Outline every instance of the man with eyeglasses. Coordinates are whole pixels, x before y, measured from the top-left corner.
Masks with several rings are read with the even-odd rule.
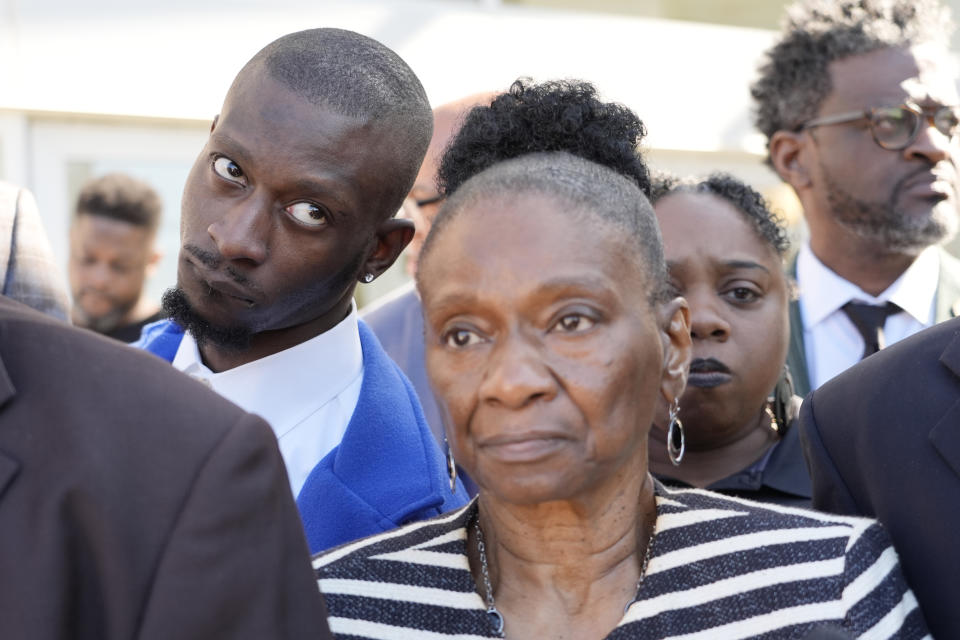
[[[889,528],[907,576],[935,637],[954,637],[960,628],[957,581],[960,559],[955,543],[960,523],[960,374],[960,320],[950,320],[960,298],[960,264],[937,246],[957,231],[958,182],[957,165],[960,114],[956,70],[948,53],[950,14],[934,0],[810,0],[790,7],[783,37],[767,52],[752,92],[757,104],[756,125],[768,138],[769,163],[797,192],[810,233],[793,266],[801,294],[791,310],[791,347],[788,362],[799,392],[808,395],[801,410],[801,436],[812,479],[815,509],[876,517]],[[880,557],[869,571],[885,571]],[[944,319],[947,323],[909,337]]]
[[[954,315],[960,298],[960,263],[935,246],[953,236],[958,226],[957,160],[960,113],[955,70],[947,52],[949,36],[945,11],[936,1],[846,0],[840,2],[815,0],[791,6],[785,34],[767,53],[751,91],[756,102],[756,125],[768,138],[768,162],[799,196],[810,237],[800,249],[793,267],[801,296],[791,309],[792,337],[788,362],[797,392],[803,395],[883,347]]]

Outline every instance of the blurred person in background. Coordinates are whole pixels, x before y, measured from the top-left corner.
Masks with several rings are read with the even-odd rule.
[[[423,406],[425,418],[439,444],[444,442],[443,425],[427,377],[424,361],[423,326],[422,311],[413,281],[362,310],[361,317],[375,333],[387,353],[400,367],[411,381]],[[415,234],[404,251],[406,272],[411,278],[415,277],[420,249],[443,200],[436,182],[438,165],[443,151],[458,129],[466,111],[477,104],[489,104],[495,93],[480,93],[440,106],[433,110],[434,126],[432,139],[413,186],[403,204],[402,215],[415,222]]]
[[[234,79],[206,142],[188,176],[181,205],[181,241],[176,288],[166,291],[162,306],[170,319],[146,326],[138,344],[250,412],[263,416],[275,431],[312,552],[444,512],[467,501],[462,483],[448,481],[445,460],[425,421],[414,388],[357,314],[352,295],[358,282],[370,283],[392,265],[414,234],[413,222],[394,217],[411,187],[432,136],[432,117],[427,97],[416,75],[396,53],[371,38],[342,29],[310,29],[279,37],[249,60]]]
[[[691,358],[686,301],[667,292],[663,252],[654,211],[635,180],[622,170],[644,166],[634,145],[644,126],[629,109],[597,101],[591,84],[566,80],[541,86],[518,83],[487,107],[474,108],[441,164],[446,200],[423,249],[417,283],[424,307],[428,371],[447,422],[452,449],[481,489],[477,499],[464,509],[343,546],[313,560],[334,633],[349,638],[491,637],[580,639],[801,637],[827,623],[855,637],[871,637],[877,624],[887,637],[922,638],[927,632],[882,528],[875,522],[751,502],[695,489],[669,489],[652,479],[647,468],[649,431],[659,402],[676,408]],[[524,153],[528,147],[554,150]]]
[[[957,166],[960,117],[956,64],[948,50],[952,24],[948,10],[936,0],[803,0],[788,8],[783,32],[774,46],[767,51],[751,91],[756,105],[756,126],[766,136],[770,164],[798,195],[810,234],[790,268],[798,283],[800,300],[791,306],[791,342],[788,362],[800,396],[881,348],[955,314],[960,300],[960,263],[937,246],[957,230],[958,184]]]
[[[113,173],[89,181],[80,190],[70,231],[69,279],[73,298],[72,323],[124,342],[131,342],[139,338],[142,326],[161,319],[159,302],[149,299],[145,289],[146,280],[152,275],[161,256],[155,247],[156,235],[161,218],[162,202],[156,191],[145,182],[121,173]]]
[[[730,495],[791,506],[810,506],[810,482],[795,426],[801,399],[793,395],[789,371],[785,364],[789,339],[788,306],[792,289],[783,270],[783,256],[789,246],[784,224],[769,208],[762,196],[748,185],[727,174],[716,174],[698,182],[659,175],[654,182],[652,200],[663,238],[670,294],[685,297],[689,306],[693,356],[686,388],[678,403],[683,420],[674,422],[674,433],[667,434],[668,421],[662,416],[651,431],[650,468],[655,477],[667,483],[706,488]]]
[[[12,184],[0,181],[0,293],[46,314],[64,321],[69,321],[70,307],[66,284],[57,265],[33,195],[27,190]]]

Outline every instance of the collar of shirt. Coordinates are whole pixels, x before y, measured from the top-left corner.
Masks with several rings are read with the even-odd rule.
[[[894,303],[925,327],[933,323],[934,304],[939,276],[939,255],[935,246],[923,250],[906,271],[880,295],[875,297],[865,292],[857,286],[841,277],[820,261],[810,249],[809,243],[805,243],[800,249],[797,260],[797,278],[801,291],[801,311],[805,329],[811,329],[853,299],[871,304],[883,304],[889,301]],[[804,291],[815,292],[815,295],[804,295]]]
[[[278,439],[310,415],[334,399],[363,374],[363,361],[356,310],[354,305],[347,317],[328,331],[296,346],[235,368],[216,373],[203,364],[196,342],[189,333],[185,334],[172,363],[174,367],[203,382],[220,394],[249,412],[258,414],[270,424]]]

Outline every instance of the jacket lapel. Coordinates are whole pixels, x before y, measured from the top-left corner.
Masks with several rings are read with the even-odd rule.
[[[803,320],[798,299],[791,301],[789,307],[790,336],[787,362],[793,381],[795,394],[803,398],[810,392],[810,384],[805,352]],[[788,264],[787,274],[795,283],[797,275],[797,255],[795,254]]]
[[[954,400],[942,417],[930,431],[930,439],[933,445],[957,475],[960,476],[960,392],[954,395]],[[949,343],[938,361],[955,376],[960,390],[960,332],[958,332]]]
[[[940,252],[940,268],[935,307],[935,322],[939,323],[950,318],[960,316],[960,261],[941,248]]]
[[[6,454],[4,451],[0,450],[0,497],[1,499],[6,489],[12,482],[19,470],[20,464],[16,459]],[[14,396],[16,392],[12,382],[0,356],[0,411],[3,411],[5,406]]]

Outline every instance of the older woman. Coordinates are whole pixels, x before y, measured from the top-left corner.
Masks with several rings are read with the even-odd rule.
[[[604,166],[559,151],[528,154],[491,165],[453,192],[437,218],[422,254],[417,284],[424,304],[428,369],[446,418],[451,448],[480,487],[479,498],[462,510],[337,548],[313,561],[335,633],[346,638],[538,638],[799,637],[826,621],[857,635],[923,637],[925,626],[883,531],[875,522],[759,505],[698,490],[667,490],[647,473],[647,438],[658,402],[677,407],[691,356],[685,301],[665,294],[665,266],[654,214],[637,183]],[[453,148],[478,135],[491,139],[489,126],[473,131],[469,118]]]
[[[758,192],[730,175],[716,174],[696,183],[661,177],[654,181],[653,202],[663,237],[670,290],[689,302],[693,355],[687,387],[679,402],[683,430],[673,429],[676,438],[685,433],[685,444],[668,447],[665,419],[651,431],[650,470],[666,483],[699,487],[756,500],[795,506],[810,506],[811,484],[794,425],[801,399],[793,396],[785,363],[789,337],[788,308],[791,288],[783,271],[782,257],[788,246],[785,229]]]

